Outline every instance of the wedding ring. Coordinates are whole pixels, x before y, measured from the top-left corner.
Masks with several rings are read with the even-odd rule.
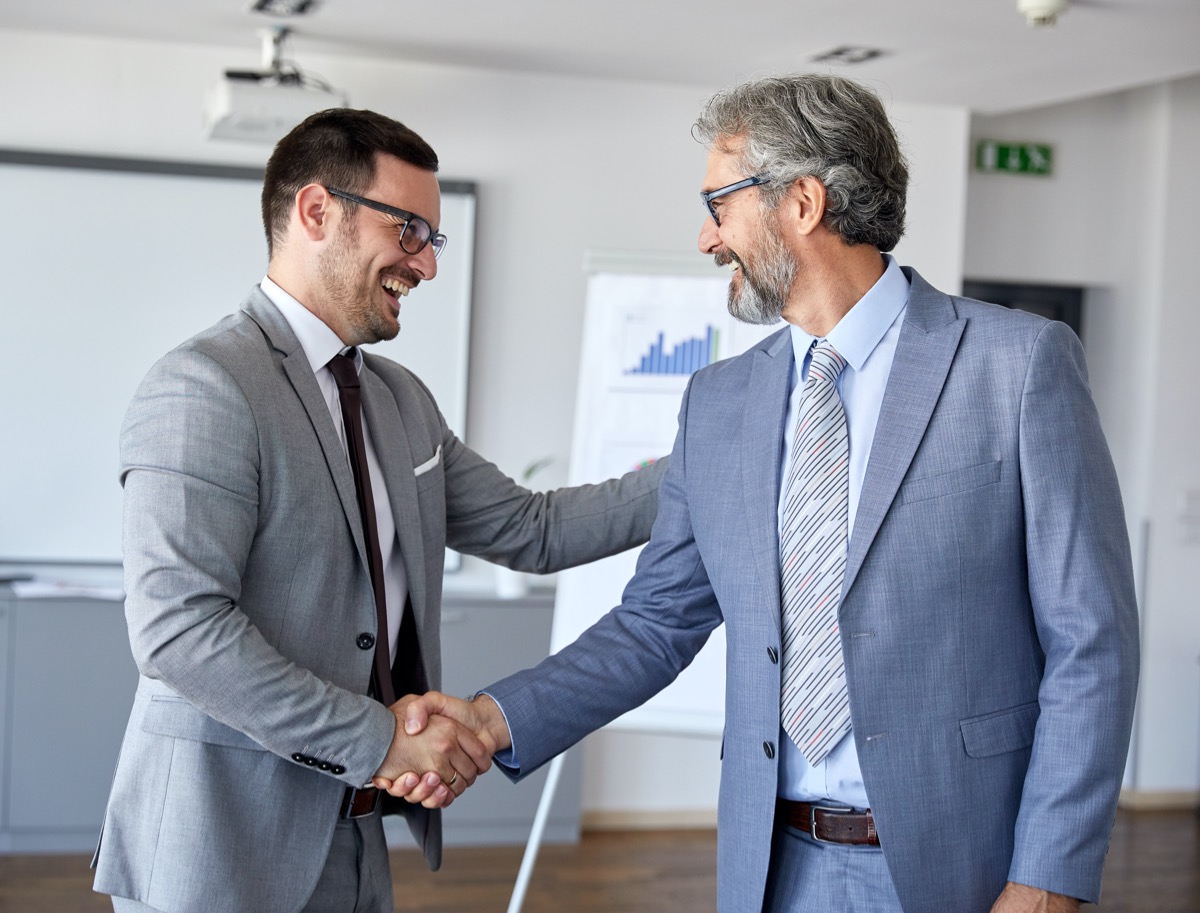
[[[448,781],[447,786],[452,787],[455,783],[459,777],[457,770],[455,770],[452,778]]]

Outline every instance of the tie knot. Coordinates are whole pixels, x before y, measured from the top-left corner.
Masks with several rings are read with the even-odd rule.
[[[812,353],[809,370],[809,378],[812,379],[815,374],[819,380],[829,383],[835,383],[840,374],[847,364],[845,360],[827,340],[822,339],[816,343]]]
[[[339,388],[359,387],[360,383],[354,357],[356,352],[355,347],[351,347],[344,353],[340,353],[332,358],[327,364]]]

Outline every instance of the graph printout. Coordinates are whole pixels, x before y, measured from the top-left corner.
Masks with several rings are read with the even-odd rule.
[[[782,326],[760,327],[739,323],[727,313],[728,275],[714,270],[713,277],[596,273],[589,279],[570,476],[571,484],[602,481],[648,463],[672,451],[681,399],[692,372],[742,352]],[[643,707],[616,722],[618,727],[719,734],[723,720],[724,630],[719,628],[694,662],[675,683]],[[551,649],[566,645],[620,601],[622,590],[634,572],[637,550],[559,574]]]

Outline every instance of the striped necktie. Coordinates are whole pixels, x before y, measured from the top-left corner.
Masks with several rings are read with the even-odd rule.
[[[850,728],[849,706],[838,622],[838,610],[845,569],[848,538],[849,445],[846,415],[835,383],[847,363],[826,340],[816,342],[799,406],[788,474],[781,538],[781,582],[783,629],[783,658],[781,698],[781,725],[811,766],[819,765]]]

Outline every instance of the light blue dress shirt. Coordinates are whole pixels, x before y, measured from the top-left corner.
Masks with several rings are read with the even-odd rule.
[[[825,337],[847,362],[837,384],[847,416],[849,443],[849,481],[848,524],[852,538],[855,517],[884,393],[892,364],[909,294],[909,282],[894,259],[885,254],[886,268],[882,276]],[[853,735],[849,732],[819,765],[811,766],[781,727],[780,736],[779,796],[804,802],[821,799],[857,808],[869,807]],[[781,481],[786,479],[795,433],[795,417],[816,338],[794,325],[790,328],[794,358],[789,401],[781,450]],[[783,501],[785,494],[782,483],[777,516],[782,536]]]

